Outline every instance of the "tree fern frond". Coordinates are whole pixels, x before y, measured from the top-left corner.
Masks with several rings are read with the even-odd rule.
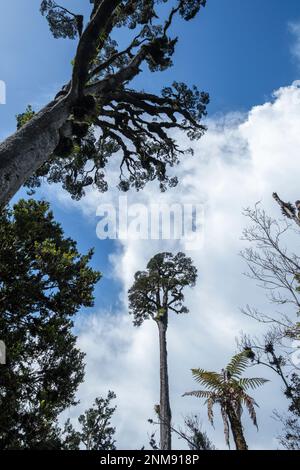
[[[229,373],[231,377],[239,377],[246,369],[249,363],[249,359],[244,351],[240,353],[233,356],[226,368],[226,372],[228,372]]]
[[[262,378],[258,378],[254,377],[256,378],[242,378],[238,381],[238,385],[244,390],[253,389],[255,389],[262,385],[263,385],[267,382],[269,382],[269,380]]]
[[[212,397],[213,392],[209,391],[203,391],[199,390],[201,391],[193,391],[184,393],[183,396],[194,396],[198,398],[204,398],[208,399]]]
[[[213,427],[214,425],[214,423],[213,418],[214,418],[213,411],[213,407],[215,403],[216,400],[215,399],[212,395],[211,397],[207,399],[207,404],[208,418]]]
[[[257,418],[256,416],[255,405],[258,406],[253,398],[248,395],[245,393],[244,393],[241,398],[245,405],[249,413],[251,419],[253,423],[256,427],[258,430]]]
[[[215,372],[207,371],[206,371],[202,369],[192,369],[192,373],[196,381],[202,385],[203,385],[208,388],[214,390],[219,390],[222,386],[223,376],[220,374]]]
[[[221,413],[223,421],[224,427],[224,433],[226,445],[230,448],[229,430],[229,426],[228,419],[226,411],[226,409],[221,404]]]

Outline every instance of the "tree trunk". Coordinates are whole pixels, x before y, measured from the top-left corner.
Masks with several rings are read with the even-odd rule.
[[[60,130],[66,121],[69,115],[69,104],[67,99],[63,99],[59,102],[51,102],[35,116],[23,127],[10,137],[0,144],[0,209],[4,207],[32,174],[48,160],[58,144],[60,137]]]
[[[231,408],[227,411],[229,419],[232,433],[236,447],[236,450],[248,450],[248,448],[244,435],[241,420],[237,415],[235,411]]]
[[[171,412],[169,394],[168,367],[167,358],[167,346],[166,337],[168,322],[167,311],[157,322],[159,333],[160,362],[160,444],[161,450],[171,450]]]

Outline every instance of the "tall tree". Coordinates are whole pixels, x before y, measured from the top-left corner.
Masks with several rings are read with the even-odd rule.
[[[254,425],[257,426],[255,407],[256,404],[253,398],[248,395],[247,390],[256,388],[268,381],[262,378],[242,378],[241,376],[249,364],[249,360],[246,354],[243,352],[234,356],[226,367],[220,373],[198,369],[192,369],[192,373],[196,381],[205,387],[208,390],[201,390],[184,393],[184,396],[194,396],[200,398],[205,398],[208,410],[208,417],[213,425],[213,406],[217,403],[220,407],[224,425],[224,429],[225,439],[228,446],[230,445],[229,428],[230,427],[235,444],[237,450],[249,450],[245,439],[241,420],[242,408],[246,407],[252,420]]]
[[[56,448],[59,444],[56,426],[57,417],[63,410],[76,403],[75,395],[78,385],[82,382],[84,373],[84,355],[76,346],[76,337],[72,330],[73,325],[72,318],[82,307],[89,307],[93,305],[93,287],[100,278],[100,274],[89,267],[92,251],[83,256],[78,252],[75,241],[65,237],[61,226],[55,222],[46,202],[28,201],[21,200],[10,210],[3,211],[0,215],[0,338],[5,341],[7,356],[6,364],[0,366],[0,449],[23,448]]]
[[[86,187],[93,184],[101,191],[107,190],[104,169],[110,156],[118,152],[121,156],[120,189],[127,191],[130,187],[142,188],[148,180],[158,179],[162,190],[177,183],[177,179],[168,177],[167,166],[173,166],[186,151],[178,146],[169,131],[180,129],[191,139],[200,139],[206,128],[201,122],[209,100],[207,93],[199,92],[196,87],[190,89],[183,83],[174,82],[171,86],[165,87],[160,95],[138,90],[128,85],[142,72],[142,66],[146,65],[153,72],[167,70],[172,64],[172,58],[178,38],[170,36],[170,29],[177,14],[185,21],[191,21],[205,5],[206,0],[94,0],[89,20],[85,21],[82,15],[75,13],[51,0],[42,0],[41,13],[47,18],[53,37],[75,39],[79,37],[70,80],[49,104],[37,113],[33,113],[17,131],[0,145],[0,208],[6,204],[22,185],[26,184],[31,188],[38,186],[43,178],[51,182],[59,182],[77,199],[83,195]],[[114,39],[117,28],[127,28],[128,44],[123,50]],[[165,8],[159,8],[159,4],[165,4]]]
[[[179,253],[175,255],[168,253],[159,253],[150,260],[145,271],[140,271],[136,273],[134,283],[129,292],[129,309],[134,318],[134,326],[140,326],[146,319],[151,319],[157,323],[159,334],[160,364],[160,401],[158,413],[160,420],[160,445],[162,450],[167,450],[171,449],[171,412],[169,394],[169,387],[167,353],[167,332],[169,316],[169,311],[178,314],[188,313],[188,309],[183,305],[184,299],[183,291],[185,287],[195,285],[197,274],[197,269],[193,266],[191,258],[186,257],[185,253]]]

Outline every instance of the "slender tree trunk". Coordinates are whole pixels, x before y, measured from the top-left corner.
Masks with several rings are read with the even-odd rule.
[[[168,313],[166,312],[157,322],[159,333],[160,362],[160,444],[161,450],[171,450],[171,412],[169,394],[168,367],[167,358],[167,346],[166,337],[168,322]]]
[[[230,423],[232,433],[236,447],[236,450],[248,450],[248,447],[244,436],[242,424],[240,419],[237,415],[235,411],[232,409],[228,409],[228,415]]]

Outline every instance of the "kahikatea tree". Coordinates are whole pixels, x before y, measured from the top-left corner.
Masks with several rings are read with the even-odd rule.
[[[93,288],[101,275],[89,267],[92,251],[83,256],[78,252],[75,242],[65,237],[61,226],[55,222],[46,202],[28,201],[21,200],[12,210],[1,211],[0,220],[0,338],[5,341],[7,354],[6,364],[1,365],[0,382],[0,449],[23,448],[52,448],[58,445],[55,425],[57,416],[66,408],[75,403],[75,393],[83,378],[84,371],[83,354],[76,348],[76,338],[72,332],[72,318],[81,307],[89,307],[93,305]]]
[[[209,99],[207,93],[199,92],[196,87],[190,89],[185,84],[174,82],[172,86],[165,87],[160,95],[139,91],[128,85],[141,72],[144,63],[153,72],[165,70],[170,67],[178,38],[170,36],[170,29],[177,14],[186,21],[193,19],[207,0],[94,0],[89,20],[85,22],[82,15],[74,13],[50,0],[42,0],[41,13],[45,15],[55,38],[79,38],[71,79],[48,105],[37,113],[29,112],[22,113],[23,121],[17,132],[0,144],[0,207],[4,206],[25,182],[32,189],[44,178],[50,182],[59,182],[76,198],[81,198],[86,187],[93,184],[101,191],[108,189],[103,170],[110,156],[118,152],[121,156],[120,189],[127,190],[131,187],[142,188],[148,180],[158,179],[162,190],[177,183],[176,177],[168,177],[167,167],[175,165],[186,150],[180,148],[170,134],[175,128],[184,131],[191,140],[201,138],[206,128],[201,124]],[[122,49],[113,37],[117,28],[127,28],[128,45]]]
[[[130,313],[134,318],[134,326],[140,326],[147,319],[151,319],[155,321],[158,327],[159,333],[160,363],[160,401],[158,414],[160,421],[160,446],[162,450],[171,450],[171,412],[169,396],[169,388],[167,354],[167,343],[166,339],[168,324],[169,312],[173,312],[177,314],[187,313],[188,309],[183,305],[184,299],[183,291],[185,287],[194,285],[197,277],[197,269],[192,265],[192,260],[183,253],[179,253],[175,255],[168,253],[161,253],[156,255],[149,261],[146,271],[136,272],[134,283],[129,292],[129,303]]]
[[[248,448],[244,435],[241,419],[242,409],[244,405],[247,409],[254,425],[257,426],[255,407],[255,402],[253,398],[248,395],[247,390],[256,388],[268,381],[262,378],[242,378],[241,375],[250,363],[246,353],[242,352],[234,356],[226,367],[220,373],[198,369],[192,369],[193,376],[197,382],[204,386],[206,390],[193,391],[185,393],[184,396],[193,396],[206,399],[209,419],[213,425],[213,406],[219,403],[224,425],[224,432],[227,445],[229,446],[230,442],[229,437],[229,426],[230,426],[235,444],[237,450],[247,450]]]
[[[116,408],[115,406],[111,406],[111,402],[116,398],[115,392],[109,391],[106,398],[96,398],[94,405],[79,416],[78,421],[81,429],[79,431],[75,430],[69,419],[65,424],[64,429],[60,436],[60,439],[62,443],[62,448],[66,450],[78,450],[84,447],[87,450],[115,450],[115,429],[111,424],[111,420]]]

